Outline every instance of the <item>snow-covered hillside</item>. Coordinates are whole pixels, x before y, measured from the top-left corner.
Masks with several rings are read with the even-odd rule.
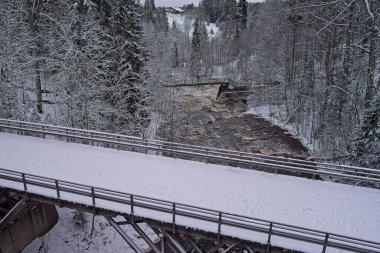
[[[176,26],[184,32],[186,32],[191,36],[193,32],[193,27],[194,19],[190,18],[184,14],[179,14],[167,13],[168,20],[169,26],[171,29],[173,26],[173,21],[176,25]],[[207,31],[208,31],[208,35],[210,39],[214,38],[219,35],[220,30],[219,29],[214,23],[206,23]]]

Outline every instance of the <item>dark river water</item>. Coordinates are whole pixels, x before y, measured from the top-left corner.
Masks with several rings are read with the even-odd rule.
[[[272,125],[269,121],[255,115],[250,114],[246,114],[246,107],[241,100],[216,100],[218,86],[210,86],[212,87],[180,88],[176,88],[173,92],[174,96],[169,115],[159,131],[162,136],[171,141],[180,142],[197,145],[214,147],[248,152],[252,152],[264,154],[303,158],[308,156],[307,149],[303,146],[299,140],[293,137],[286,131],[277,126]]]

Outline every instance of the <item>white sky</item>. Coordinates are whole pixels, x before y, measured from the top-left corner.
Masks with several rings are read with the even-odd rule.
[[[199,2],[199,0],[155,0],[156,7],[157,6],[183,6],[184,4],[188,4],[193,3],[197,5]],[[264,0],[247,0],[250,2],[262,2],[266,0]],[[141,2],[143,2],[142,0]]]

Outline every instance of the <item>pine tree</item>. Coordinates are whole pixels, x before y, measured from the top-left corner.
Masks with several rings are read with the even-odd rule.
[[[223,19],[224,20],[232,20],[236,18],[237,10],[237,5],[236,0],[227,0],[224,2]]]
[[[40,2],[36,4],[31,0],[26,0],[26,10],[28,19],[30,35],[34,43],[31,52],[32,57],[34,60],[35,79],[36,99],[36,107],[39,114],[43,113],[42,98],[42,79],[43,61],[42,59],[44,55],[45,47],[43,39],[41,34],[42,32],[40,27],[41,25],[41,16],[50,3],[46,2],[47,3]]]
[[[101,96],[106,106],[101,113],[107,123],[103,128],[117,132],[128,133],[132,130],[140,131],[147,125],[148,109],[148,91],[146,85],[147,73],[145,67],[147,59],[147,54],[142,42],[142,28],[139,22],[140,18],[137,11],[138,7],[134,0],[112,0],[104,6],[101,6],[100,10],[107,10],[99,12],[103,19],[109,22],[103,22],[102,50],[98,53],[102,55],[101,62],[98,67],[98,79],[103,83],[101,91]]]
[[[238,21],[234,21],[238,16],[237,10],[238,12],[236,0],[226,0],[224,3],[223,10],[223,14],[221,18],[223,22],[222,25],[223,34],[225,38],[233,38],[238,36],[238,31],[237,27]]]
[[[156,16],[155,25],[156,31],[161,32],[167,32],[169,29],[169,25],[167,16],[165,8],[164,8],[160,7],[162,8],[157,8],[155,14],[156,12]]]
[[[200,20],[198,21],[199,23],[199,27],[200,39],[201,43],[206,42],[208,39],[208,33],[206,23]]]
[[[17,71],[18,61],[16,54],[20,52],[16,49],[22,49],[17,38],[20,35],[12,36],[12,31],[20,31],[14,15],[12,15],[12,11],[18,7],[14,6],[14,1],[8,0],[4,0],[4,7],[0,11],[0,16],[5,18],[0,18],[0,39],[0,118],[10,118],[17,119],[18,104],[19,100],[16,86],[12,79],[13,73]],[[12,40],[12,44],[8,42]]]
[[[222,16],[223,11],[223,7],[224,1],[216,0],[202,0],[199,5],[203,15],[204,15],[209,22],[214,23]]]
[[[357,130],[355,135],[356,137],[353,143],[354,150],[351,154],[353,160],[363,166],[368,166],[378,168],[380,169],[380,94],[377,94],[369,108],[365,111],[363,121],[359,129]]]
[[[61,15],[57,13],[55,19],[67,19],[68,31],[64,31],[68,35],[64,42],[60,47],[69,48],[71,50],[64,51],[57,55],[53,53],[48,56],[54,62],[49,67],[53,69],[59,69],[59,72],[51,77],[51,80],[54,85],[52,88],[55,97],[57,98],[58,116],[57,122],[62,125],[79,128],[88,129],[98,129],[98,124],[102,126],[102,120],[99,116],[99,108],[103,107],[102,101],[98,99],[98,95],[100,83],[92,77],[96,76],[96,68],[98,61],[96,54],[98,46],[98,38],[102,32],[98,23],[94,21],[94,13],[90,10],[89,6],[85,4],[85,0],[77,0],[78,4]],[[56,44],[52,40],[51,44]],[[59,51],[59,47],[57,49],[53,51]]]
[[[143,19],[148,22],[155,22],[155,18],[154,14],[156,10],[156,8],[154,0],[145,0],[145,2],[143,8]]]
[[[208,51],[208,33],[207,28],[205,22],[202,21],[198,18],[195,19],[193,26],[193,34],[191,48],[192,48],[191,57],[191,75],[195,77],[200,77],[202,70],[202,64],[204,63],[203,58],[207,55]]]
[[[196,18],[193,25],[193,33],[191,47],[192,51],[191,52],[191,65],[190,67],[191,75],[195,77],[199,78],[201,73],[201,35],[202,37],[201,30],[201,23],[199,18]]]
[[[243,27],[243,29],[247,27],[248,8],[248,5],[247,0],[239,0],[238,7],[238,13],[239,17],[241,20]]]
[[[178,68],[180,66],[181,62],[178,50],[178,43],[176,42],[174,42],[173,53],[173,68]]]

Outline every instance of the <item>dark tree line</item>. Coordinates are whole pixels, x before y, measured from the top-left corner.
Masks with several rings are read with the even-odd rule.
[[[149,93],[146,81],[149,76],[146,67],[147,53],[142,40],[143,34],[140,22],[140,6],[135,0],[76,0],[58,1],[36,0],[21,0],[11,1],[5,0],[0,3],[1,19],[0,40],[5,41],[0,51],[0,67],[2,75],[0,86],[0,117],[55,123],[89,129],[98,129],[126,133],[139,132],[148,124],[149,110]]]
[[[379,131],[379,122],[374,123],[377,119],[373,111],[376,106],[376,97],[379,91],[380,82],[379,77],[380,36],[379,32],[380,16],[380,1],[361,1],[294,1],[271,1],[267,3],[258,5],[250,20],[249,29],[252,34],[252,49],[257,60],[253,62],[254,73],[253,78],[262,78],[264,83],[270,83],[274,80],[279,81],[282,85],[278,86],[278,92],[283,93],[283,101],[277,101],[286,113],[287,123],[293,126],[296,132],[308,138],[315,146],[322,156],[334,159],[346,159],[352,156],[353,160],[359,161],[357,154],[361,154],[360,163],[365,164],[364,156],[374,152],[375,143],[379,141],[378,135],[375,134],[363,141],[372,143],[370,148],[365,148],[356,141],[351,143],[355,139],[365,138],[364,129],[371,128],[375,132]],[[372,115],[372,122],[369,127],[368,115]],[[376,163],[371,162],[372,166]]]

